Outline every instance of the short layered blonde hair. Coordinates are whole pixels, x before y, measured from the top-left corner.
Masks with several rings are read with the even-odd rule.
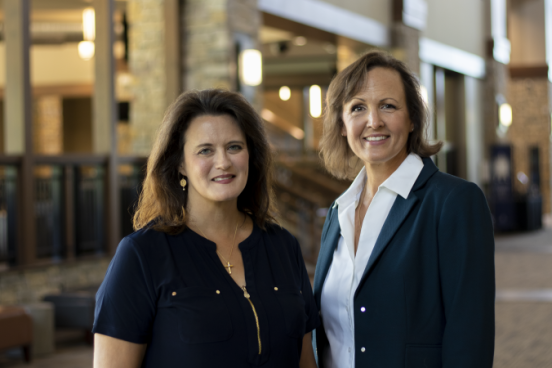
[[[428,110],[420,93],[420,87],[417,79],[408,69],[405,64],[387,53],[380,51],[370,51],[336,75],[329,87],[326,97],[326,105],[323,123],[323,132],[320,144],[320,154],[324,161],[326,168],[331,174],[340,179],[353,179],[356,175],[362,164],[361,160],[357,158],[349,146],[346,138],[341,135],[343,124],[343,106],[353,98],[364,86],[368,72],[377,67],[392,69],[398,72],[403,83],[408,113],[410,119],[414,126],[413,130],[409,135],[407,142],[407,152],[416,154],[422,157],[428,157],[437,154],[442,146],[441,141],[431,145],[426,138],[426,132],[428,124]]]

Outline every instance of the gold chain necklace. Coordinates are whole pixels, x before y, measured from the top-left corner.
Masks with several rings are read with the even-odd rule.
[[[231,269],[233,267],[235,267],[217,250],[216,249],[217,254],[221,256],[227,263],[226,267],[225,265],[224,267],[230,275],[232,274]],[[239,222],[237,222],[236,225],[233,241],[229,258],[231,258],[233,251],[235,243],[236,236]],[[209,239],[202,231],[203,230],[199,229],[200,232],[204,238]]]

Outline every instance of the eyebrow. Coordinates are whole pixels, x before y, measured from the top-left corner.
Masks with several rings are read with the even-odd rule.
[[[359,97],[354,97],[350,100],[349,104],[350,103],[354,100],[359,100],[363,102],[365,102],[365,100]],[[382,99],[381,98],[379,102],[381,102],[385,100],[390,99],[396,101],[398,103],[399,101],[391,97],[386,97]]]
[[[215,146],[211,143],[202,143],[198,145],[197,144],[196,148],[208,147],[212,147]],[[226,143],[226,145],[237,144],[246,144],[242,141],[238,140],[234,140]]]

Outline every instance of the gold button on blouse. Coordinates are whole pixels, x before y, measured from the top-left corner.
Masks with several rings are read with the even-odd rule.
[[[178,294],[176,292],[172,292],[172,296],[174,296]]]
[[[278,287],[274,287],[274,290],[277,291],[278,291]]]
[[[216,290],[216,294],[220,294],[220,291],[218,290]]]

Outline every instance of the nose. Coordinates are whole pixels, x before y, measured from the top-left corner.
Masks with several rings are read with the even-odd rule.
[[[380,112],[378,107],[374,106],[367,109],[366,124],[366,126],[371,128],[375,130],[385,125],[382,119],[381,120]]]
[[[222,150],[218,152],[216,156],[215,167],[220,170],[226,170],[230,168],[232,164],[230,158],[229,160],[228,154],[226,150]]]

